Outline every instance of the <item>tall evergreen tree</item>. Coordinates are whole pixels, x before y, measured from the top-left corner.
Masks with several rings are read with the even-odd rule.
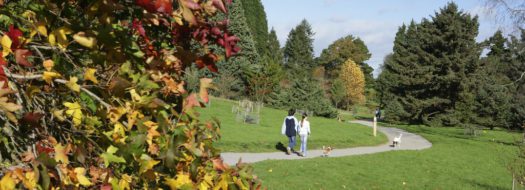
[[[387,94],[385,108],[386,116],[396,120],[420,122],[429,122],[437,124],[454,125],[461,123],[472,123],[475,118],[474,95],[476,88],[472,77],[478,68],[478,62],[481,50],[474,40],[478,33],[478,26],[477,17],[473,17],[459,10],[456,4],[450,2],[430,19],[423,19],[420,24],[411,23],[404,33],[404,27],[400,28],[395,40],[392,61],[385,65],[385,75],[381,77],[383,89],[389,92],[381,92]]]
[[[290,68],[312,68],[315,66],[314,61],[313,36],[314,34],[312,30],[311,26],[306,20],[302,20],[301,23],[291,30],[288,36],[283,52],[286,66]]]
[[[244,15],[246,19],[248,25],[253,35],[253,37],[257,51],[262,56],[267,53],[268,49],[267,50],[268,44],[268,26],[266,14],[261,0],[242,0],[242,6],[244,10]]]
[[[233,0],[233,2],[229,8],[230,13],[227,15],[230,22],[228,29],[229,31],[237,36],[241,39],[238,45],[241,50],[238,54],[225,61],[220,62],[217,64],[220,73],[218,77],[218,80],[232,76],[240,80],[240,82],[233,83],[230,87],[231,94],[248,95],[247,87],[249,84],[249,80],[247,76],[247,73],[254,69],[254,65],[260,63],[260,57],[257,51],[250,28],[248,26],[241,0]],[[220,15],[217,17],[224,17],[224,15]],[[225,91],[227,89],[221,89],[221,91]]]
[[[273,62],[282,64],[284,60],[282,49],[281,50],[280,44],[275,31],[274,28],[272,28],[269,34],[268,41],[267,55]]]

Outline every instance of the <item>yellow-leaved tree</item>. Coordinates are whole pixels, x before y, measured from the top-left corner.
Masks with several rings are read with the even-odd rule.
[[[353,60],[349,59],[342,65],[339,78],[342,82],[344,87],[346,103],[348,108],[352,105],[361,104],[365,102],[365,93],[364,95],[365,80],[364,75],[360,67]]]

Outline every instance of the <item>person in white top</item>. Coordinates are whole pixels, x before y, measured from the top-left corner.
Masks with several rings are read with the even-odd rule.
[[[299,155],[305,157],[307,153],[307,139],[311,132],[310,131],[310,123],[308,120],[307,114],[305,113],[303,113],[302,118],[300,122],[300,124],[298,128],[298,132],[301,140],[301,146]]]

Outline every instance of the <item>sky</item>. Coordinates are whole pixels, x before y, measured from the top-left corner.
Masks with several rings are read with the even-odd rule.
[[[353,35],[363,39],[373,57],[366,62],[374,69],[374,77],[379,74],[381,65],[385,56],[392,51],[394,38],[399,26],[412,20],[420,22],[422,18],[428,18],[445,5],[451,0],[262,0],[267,17],[269,30],[273,27],[276,31],[281,47],[285,44],[289,31],[304,19],[310,23],[314,32],[314,48],[315,56],[319,56],[322,50],[326,48],[335,40],[348,35]],[[507,30],[495,16],[489,13],[484,0],[461,0],[456,2],[460,9],[473,15],[478,15],[480,24],[479,33],[477,40],[481,41],[493,35],[497,29]]]

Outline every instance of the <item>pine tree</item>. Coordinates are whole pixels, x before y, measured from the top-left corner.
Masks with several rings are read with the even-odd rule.
[[[343,84],[345,93],[345,97],[348,99],[347,104],[352,105],[363,104],[365,101],[364,90],[365,84],[365,80],[364,75],[359,66],[353,60],[349,59],[342,65],[340,73],[339,78]],[[347,106],[348,109],[351,106]]]
[[[282,64],[284,60],[282,49],[281,50],[280,44],[275,31],[274,28],[272,28],[269,34],[268,41],[267,55],[273,62]]]
[[[319,81],[313,80],[307,77],[299,77],[292,81],[291,85],[289,87],[280,89],[279,91],[272,93],[271,98],[269,104],[274,107],[283,109],[287,109],[292,108],[311,111],[317,116],[334,118],[338,115],[337,110],[332,107],[330,101],[326,98],[325,98],[323,90],[321,89]]]
[[[268,44],[268,27],[266,14],[262,2],[259,0],[243,0],[242,4],[244,11],[246,20],[249,27],[253,36],[253,37],[257,51],[262,56],[267,54],[268,48],[267,50]]]
[[[402,27],[395,37],[393,60],[384,66],[385,75],[380,77],[383,94],[386,116],[397,120],[413,122],[425,122],[429,124],[446,125],[468,124],[475,123],[476,115],[475,101],[476,85],[473,79],[478,67],[479,56],[481,51],[475,40],[478,33],[478,26],[477,17],[472,17],[468,14],[458,10],[457,4],[450,3],[433,16],[431,20],[425,19],[419,24],[412,22],[406,30]]]
[[[306,20],[302,20],[301,23],[291,30],[288,36],[288,38],[283,51],[286,66],[290,68],[297,68],[296,70],[300,70],[298,68],[307,68],[309,69],[315,66],[314,60],[313,37],[314,33],[312,31],[311,26]]]
[[[233,3],[229,6],[230,13],[227,15],[230,22],[228,29],[229,31],[240,38],[241,40],[238,44],[241,50],[238,54],[225,61],[220,62],[217,64],[220,73],[219,78],[227,79],[232,76],[240,81],[240,82],[231,83],[229,91],[225,94],[239,95],[244,96],[248,95],[247,87],[249,84],[249,80],[246,74],[253,71],[254,66],[260,62],[260,57],[255,46],[252,34],[248,26],[241,0],[233,0]],[[224,92],[229,89],[220,89]],[[224,14],[217,17],[224,17]]]

